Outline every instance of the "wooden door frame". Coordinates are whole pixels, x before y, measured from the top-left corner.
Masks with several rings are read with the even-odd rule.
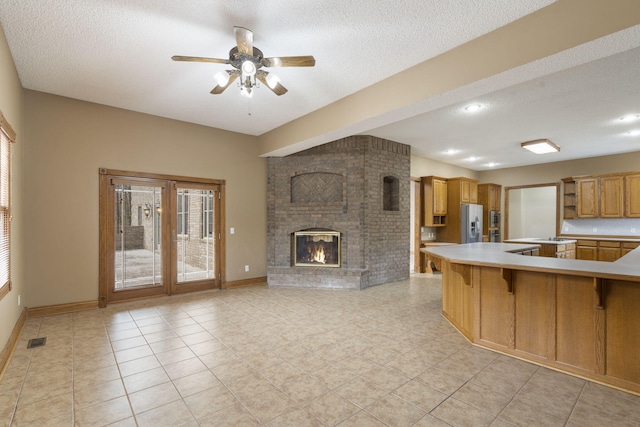
[[[560,211],[560,183],[555,183],[548,183],[527,185],[504,187],[505,193],[504,201],[505,205],[502,230],[504,230],[503,241],[509,239],[509,231],[508,227],[509,213],[509,191],[521,189],[545,187],[556,187],[556,222],[555,226],[556,232],[556,236],[560,235],[561,222]]]
[[[422,252],[420,252],[421,246],[421,226],[424,220],[422,216],[423,209],[422,208],[423,204],[421,190],[421,178],[410,177],[411,185],[414,185],[414,206],[410,207],[414,210],[414,222],[412,225],[414,232],[413,241],[414,239],[414,273],[422,273],[425,269]]]
[[[219,256],[219,283],[221,289],[226,289],[226,250],[225,215],[226,208],[225,203],[225,180],[181,176],[128,171],[100,168],[99,175],[99,307],[104,308],[109,303],[118,301],[108,301],[109,289],[112,284],[112,276],[110,272],[113,268],[114,259],[113,246],[113,213],[109,208],[114,202],[112,193],[110,189],[110,182],[112,178],[124,178],[134,180],[138,180],[143,184],[145,180],[166,181],[167,189],[172,182],[185,182],[218,185],[220,192],[220,206],[219,219],[220,223]],[[171,212],[170,197],[164,197],[163,202],[163,207],[167,212]],[[170,257],[170,245],[164,245],[162,257]],[[167,295],[171,295],[171,285],[167,284]],[[171,280],[167,274],[166,279]]]
[[[180,286],[177,280],[177,271],[171,271],[170,294],[178,294],[209,290],[212,288],[209,286],[210,280],[203,280],[181,283]],[[179,186],[183,188],[209,190],[213,186],[217,187],[216,191],[219,195],[218,206],[219,211],[217,217],[223,214],[222,202],[224,198],[222,196],[222,187],[220,184],[196,182],[192,181],[180,181],[172,180],[172,185],[174,190]],[[222,246],[222,240],[224,225],[220,222],[219,238],[214,237],[215,253],[220,253]],[[215,280],[218,280],[218,288],[222,289],[222,258],[216,257],[218,264],[215,269],[218,276]],[[175,244],[174,239],[174,233],[178,225],[173,222],[177,219],[172,215],[171,224],[171,229],[172,248]],[[171,257],[170,262],[172,266],[177,266],[177,251],[171,251]],[[177,206],[177,191],[171,191],[171,204]]]

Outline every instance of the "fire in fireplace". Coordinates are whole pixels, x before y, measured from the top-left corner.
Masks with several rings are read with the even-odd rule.
[[[293,236],[293,244],[294,266],[300,266],[327,267],[340,267],[340,233],[336,231],[326,230],[305,230],[295,232]]]

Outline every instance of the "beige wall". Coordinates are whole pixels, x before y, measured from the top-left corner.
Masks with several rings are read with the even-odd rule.
[[[103,168],[226,180],[226,218],[227,222],[226,269],[228,281],[266,276],[266,159],[260,158],[255,137],[239,134],[37,92],[24,90],[24,132],[28,145],[24,151],[25,171],[25,224],[25,249],[29,259],[26,271],[27,292],[27,306],[32,307],[64,303],[98,300],[98,169]],[[229,227],[235,227],[235,235],[228,235]],[[244,273],[244,264],[250,264],[250,272]]]
[[[478,179],[478,172],[472,170],[451,165],[416,155],[411,155],[411,177],[417,178],[424,176],[437,176],[445,178],[464,177]]]
[[[583,175],[633,171],[640,170],[640,151],[630,153],[567,161],[522,167],[479,172],[478,176],[481,183],[494,183],[506,186],[515,186],[559,182],[562,178]]]
[[[13,290],[0,301],[0,350],[3,349],[19,317],[23,307],[18,306],[18,294],[24,298],[25,290],[23,230],[23,175],[24,171],[22,158],[25,144],[22,129],[22,91],[20,82],[3,32],[0,27],[0,110],[17,134],[17,140],[13,151],[12,212],[13,220],[11,226],[11,266],[12,286]]]

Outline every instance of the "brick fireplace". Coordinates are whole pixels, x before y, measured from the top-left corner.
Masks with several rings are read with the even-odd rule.
[[[370,136],[351,136],[285,157],[268,159],[268,285],[275,286],[339,289],[363,289],[371,286],[408,279],[409,275],[410,217],[410,146]],[[313,257],[311,261],[300,262],[299,235],[310,235],[308,251],[321,249],[324,263]],[[336,257],[335,249],[326,249],[331,236],[340,256],[338,264],[327,265],[326,256]]]

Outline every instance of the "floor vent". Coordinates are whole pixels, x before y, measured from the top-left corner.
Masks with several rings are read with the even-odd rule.
[[[41,337],[43,338],[38,338],[30,339],[28,342],[27,350],[28,349],[44,346],[46,342],[46,337]]]

